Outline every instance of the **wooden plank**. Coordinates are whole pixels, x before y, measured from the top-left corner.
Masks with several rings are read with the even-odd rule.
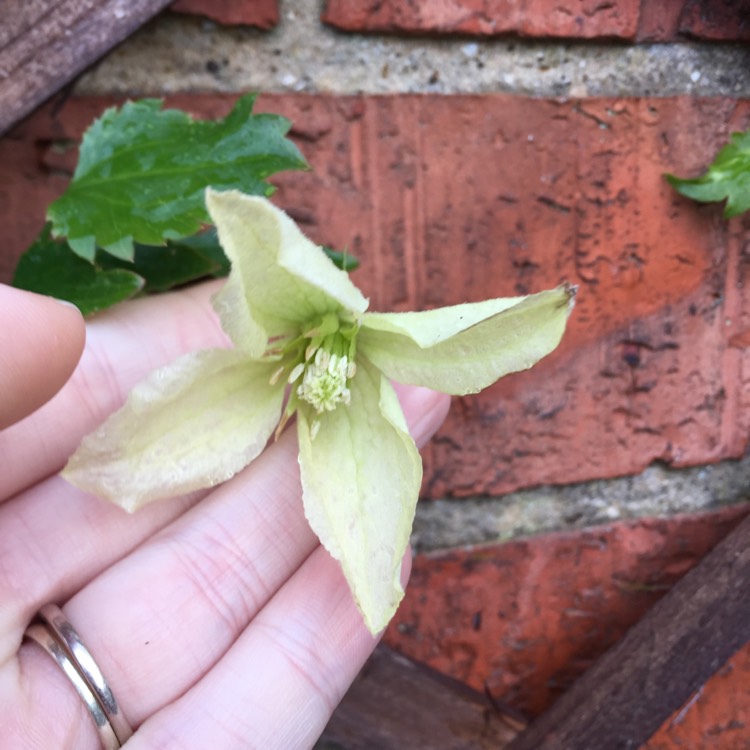
[[[639,747],[740,648],[750,641],[750,516],[682,579],[635,626],[538,720],[508,745],[507,750],[632,750]]]
[[[344,698],[331,719],[315,750],[392,750],[396,748],[418,748],[422,750],[502,750],[524,724],[498,706],[491,704],[487,698],[457,681],[407,659],[388,648],[379,646]]]
[[[117,44],[169,4],[170,0],[6,0],[0,4],[0,135]]]

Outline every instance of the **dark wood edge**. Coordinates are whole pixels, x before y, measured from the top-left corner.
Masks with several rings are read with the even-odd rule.
[[[750,641],[750,520],[749,516],[691,571],[541,717],[507,746],[508,750],[635,750],[648,740],[671,715],[677,710],[738,650]]]

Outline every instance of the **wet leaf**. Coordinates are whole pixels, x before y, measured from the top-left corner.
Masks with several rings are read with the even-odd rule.
[[[268,195],[274,190],[266,178],[282,170],[307,168],[306,162],[294,144],[285,137],[290,125],[285,118],[270,114],[251,114],[255,96],[249,95],[240,99],[227,117],[217,121],[196,121],[183,111],[162,108],[162,101],[153,99],[127,103],[120,109],[110,108],[87,130],[81,145],[79,162],[68,190],[47,209],[54,236],[66,237],[74,252],[92,262],[98,247],[123,260],[133,260],[135,242],[149,245],[163,245],[165,241],[195,234],[208,219],[204,199],[205,188],[211,186],[218,190],[239,189],[249,194]]]

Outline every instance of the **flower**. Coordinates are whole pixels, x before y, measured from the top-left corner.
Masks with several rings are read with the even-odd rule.
[[[490,300],[421,312],[401,313],[367,312],[368,300],[316,245],[303,236],[291,219],[264,198],[207,190],[206,201],[222,245],[231,262],[231,276],[212,302],[235,349],[212,349],[189,354],[156,371],[132,390],[125,405],[84,440],[64,470],[64,476],[77,486],[133,511],[151,501],[223,482],[243,468],[261,452],[273,431],[279,432],[295,412],[305,515],[316,535],[341,566],[369,629],[375,634],[389,622],[403,595],[399,570],[408,543],[422,476],[421,458],[410,435],[390,379],[460,395],[477,392],[505,374],[530,367],[557,346],[573,303],[573,288],[565,286],[526,297]]]

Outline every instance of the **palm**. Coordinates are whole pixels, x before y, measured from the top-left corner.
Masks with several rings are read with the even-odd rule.
[[[97,319],[89,328],[87,348],[74,375],[55,398],[31,416],[0,432],[0,625],[0,725],[9,748],[96,748],[99,741],[82,703],[54,662],[32,643],[20,647],[23,630],[43,603],[61,602],[111,684],[127,719],[138,729],[127,748],[302,748],[312,746],[334,707],[374,646],[337,565],[318,544],[303,516],[294,438],[289,432],[237,477],[217,489],[152,505],[131,516],[66,484],[55,474],[83,436],[121,403],[130,387],[151,370],[188,350],[223,344],[226,340],[208,304],[211,286],[132,303]],[[52,356],[34,336],[0,331],[0,365],[10,372],[14,356],[38,376],[30,387],[18,376],[8,387],[18,393],[0,405],[0,419],[12,420],[25,399],[33,409],[34,392],[66,377],[64,355]],[[412,389],[403,393],[405,410],[418,440],[425,440],[442,420],[448,399]],[[56,340],[75,351],[75,322],[72,316]],[[13,301],[0,286],[0,318]],[[45,308],[49,332],[57,325]]]

